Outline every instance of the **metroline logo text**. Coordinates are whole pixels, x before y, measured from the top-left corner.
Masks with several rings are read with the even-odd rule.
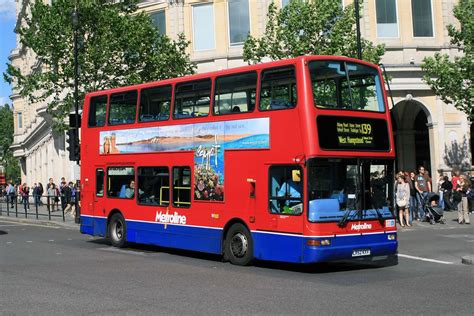
[[[352,230],[363,230],[372,229],[372,224],[366,223],[362,223],[364,224],[352,224],[351,229]]]
[[[178,212],[174,212],[174,214],[164,213],[160,211],[159,213],[157,210],[156,214],[155,221],[158,222],[166,224],[178,224],[185,225],[186,223],[186,216],[182,215],[178,215],[180,214]]]

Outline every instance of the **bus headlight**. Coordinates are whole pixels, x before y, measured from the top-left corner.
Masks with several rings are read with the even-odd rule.
[[[396,240],[396,234],[388,234],[387,236],[388,240]]]

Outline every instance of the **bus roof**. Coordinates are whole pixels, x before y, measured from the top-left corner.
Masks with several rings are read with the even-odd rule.
[[[120,92],[126,90],[147,88],[159,84],[161,85],[172,84],[179,81],[186,80],[197,80],[205,78],[220,76],[240,72],[258,70],[262,69],[295,64],[301,61],[318,60],[340,60],[353,62],[363,64],[372,67],[377,67],[376,65],[368,62],[353,58],[343,56],[321,55],[306,55],[293,58],[260,63],[252,65],[241,66],[237,67],[214,71],[166,79],[139,84],[119,87],[110,89],[105,89],[87,93],[86,96],[92,97],[94,96]]]

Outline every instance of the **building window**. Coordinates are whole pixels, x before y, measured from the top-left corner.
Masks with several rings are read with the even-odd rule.
[[[229,0],[229,20],[230,42],[231,45],[241,45],[246,39],[250,31],[249,9],[249,5],[248,0]]]
[[[150,14],[151,19],[154,26],[158,29],[159,33],[165,35],[166,33],[166,18],[165,11],[163,10],[161,11],[155,12]]]
[[[17,114],[17,118],[18,124],[17,122],[18,126],[18,129],[21,129],[23,124],[22,119],[22,112],[18,112]]]
[[[377,30],[377,37],[385,38],[394,37],[398,37],[397,11],[396,4],[396,0],[376,0],[376,8]]]
[[[193,40],[194,50],[198,51],[201,50],[209,50],[215,48],[214,27],[214,19],[213,4],[206,4],[204,5],[199,5],[193,6]]]
[[[414,37],[433,37],[433,26],[432,13],[431,0],[412,0],[412,13],[413,29],[413,33]]]

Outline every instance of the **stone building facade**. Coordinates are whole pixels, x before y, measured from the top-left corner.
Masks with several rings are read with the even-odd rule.
[[[391,86],[394,101],[391,107],[397,150],[397,168],[405,170],[413,170],[419,165],[425,165],[432,174],[449,171],[453,165],[462,165],[464,169],[470,169],[473,163],[471,136],[474,132],[465,115],[449,105],[444,104],[421,80],[422,74],[420,65],[424,57],[440,52],[455,56],[460,53],[456,47],[451,46],[446,29],[447,25],[457,23],[451,11],[458,0],[363,0],[363,14],[361,22],[361,35],[375,43],[386,43],[386,53],[382,61],[392,79]],[[242,58],[243,42],[248,31],[254,36],[260,36],[264,33],[268,6],[273,1],[280,6],[286,5],[289,0],[146,0],[140,2],[140,9],[150,14],[156,26],[171,38],[176,38],[179,33],[184,33],[191,42],[189,49],[192,60],[197,63],[199,73],[244,65]],[[74,163],[68,161],[65,149],[65,136],[52,133],[44,104],[29,104],[14,91],[12,96],[15,116],[15,134],[13,148],[16,156],[22,159],[22,181],[28,182],[45,181],[50,177],[57,179],[63,175],[71,179],[77,177],[78,171]],[[35,57],[18,43],[11,55],[12,62],[23,69],[35,68]],[[27,1],[17,1],[18,23],[22,23],[22,14],[26,14],[24,5]],[[340,0],[345,7],[354,0]]]

